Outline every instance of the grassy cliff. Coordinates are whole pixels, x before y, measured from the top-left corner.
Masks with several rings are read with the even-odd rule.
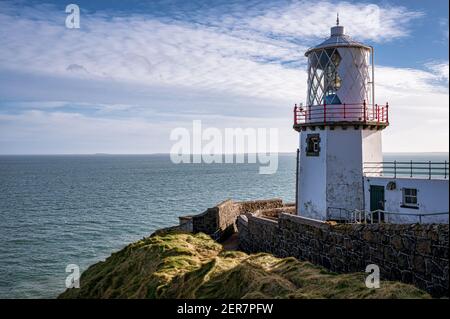
[[[79,289],[68,289],[58,298],[429,298],[428,294],[412,286],[396,282],[382,281],[380,289],[369,289],[364,286],[365,273],[344,274],[335,274],[306,262],[301,262],[293,258],[278,259],[268,254],[249,255],[236,251],[223,251],[222,246],[203,234],[168,233],[149,237],[127,246],[104,261],[93,265],[82,274]]]

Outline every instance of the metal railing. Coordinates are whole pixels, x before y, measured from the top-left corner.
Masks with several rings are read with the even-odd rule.
[[[422,223],[424,218],[431,216],[446,215],[450,212],[424,213],[412,213],[390,212],[382,210],[367,211],[363,210],[356,210],[358,209],[351,210],[344,208],[332,207],[328,207],[327,212],[327,220],[337,220],[344,223],[358,223],[362,224],[385,223],[392,223],[392,216],[410,216],[417,217],[417,222]],[[333,214],[332,211],[338,212],[337,214]]]
[[[368,105],[365,101],[361,103],[328,104],[303,106],[294,106],[294,125],[313,123],[319,123],[350,122],[377,124],[382,124],[384,125],[389,123],[389,106],[387,102],[385,105]]]
[[[449,171],[449,165],[448,161],[437,162],[427,161],[414,161],[402,161],[380,162],[364,162],[363,169],[364,175],[369,176],[383,176],[396,178],[399,177],[426,177],[430,179],[434,178],[447,179]]]

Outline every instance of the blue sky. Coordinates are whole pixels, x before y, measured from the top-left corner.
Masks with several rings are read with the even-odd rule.
[[[170,131],[177,127],[190,128],[193,120],[201,119],[205,127],[279,127],[280,150],[293,152],[297,148],[298,134],[292,130],[292,105],[306,100],[306,67],[305,50],[326,38],[338,12],[347,33],[355,39],[374,46],[376,51],[376,99],[380,104],[389,101],[391,108],[391,126],[383,132],[383,151],[448,151],[449,108],[448,95],[448,1],[172,1],[109,1],[72,1],[81,7],[81,29],[65,29],[66,1],[0,1],[0,154],[99,153],[143,153],[168,152],[171,146]]]

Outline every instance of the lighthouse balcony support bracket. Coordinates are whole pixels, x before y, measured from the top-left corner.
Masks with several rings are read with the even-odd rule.
[[[377,129],[375,130],[383,129],[389,125],[389,104],[381,105],[376,104],[372,105],[368,105],[364,102],[361,103],[345,104],[332,104],[312,105],[304,107],[300,107],[294,106],[294,129],[298,131],[306,130],[306,128],[315,129],[323,129],[327,127],[333,128],[339,126],[344,128],[353,127],[356,129],[362,128]]]

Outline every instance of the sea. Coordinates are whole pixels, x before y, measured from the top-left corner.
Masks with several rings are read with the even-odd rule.
[[[295,192],[295,154],[279,154],[277,173],[268,175],[259,174],[260,164],[173,164],[168,155],[117,155],[98,154],[94,155],[10,155],[0,156],[0,298],[54,298],[64,291],[66,278],[70,273],[65,271],[69,265],[77,265],[81,272],[92,264],[105,259],[113,252],[119,250],[128,244],[147,236],[157,229],[178,224],[179,215],[197,214],[228,198],[238,201],[274,198],[281,198],[286,202],[294,202]],[[397,154],[389,153],[384,155],[385,160],[413,161],[448,161],[448,153],[405,153]]]

